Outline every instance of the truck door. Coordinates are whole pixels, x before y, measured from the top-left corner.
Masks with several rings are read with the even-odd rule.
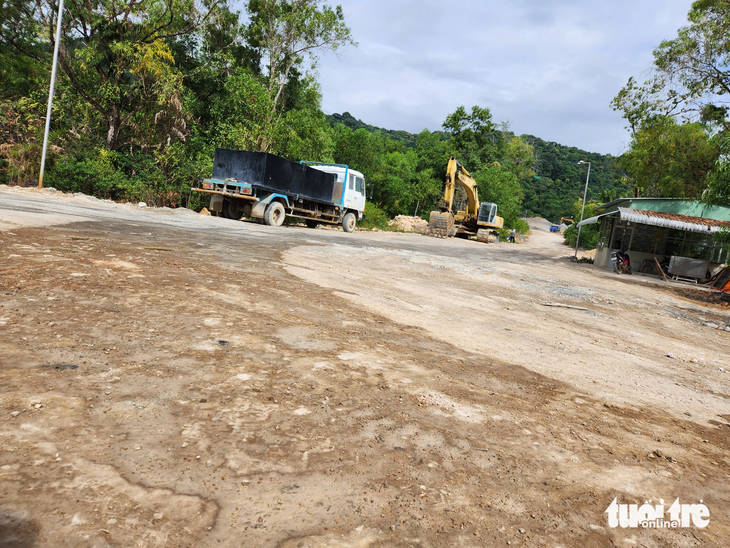
[[[363,211],[365,206],[365,184],[363,178],[353,173],[348,173],[348,180],[347,189],[345,195],[345,207],[357,210],[358,211]]]
[[[363,177],[356,177],[356,184],[355,188],[356,192],[355,199],[355,208],[359,211],[364,211],[366,199],[365,190],[365,181]]]

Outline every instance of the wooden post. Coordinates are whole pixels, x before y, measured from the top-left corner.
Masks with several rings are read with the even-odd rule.
[[[654,261],[659,273],[661,274],[664,280],[665,281],[669,281],[667,277],[658,261],[656,257],[654,257]]]

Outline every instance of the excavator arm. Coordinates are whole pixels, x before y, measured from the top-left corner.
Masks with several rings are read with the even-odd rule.
[[[478,191],[476,182],[462,165],[453,157],[451,157],[447,166],[446,181],[444,195],[442,199],[442,204],[440,209],[442,213],[450,213],[453,205],[453,201],[457,184],[465,190],[467,197],[467,210],[463,212],[461,211],[456,214],[456,221],[460,222],[464,222],[477,216],[479,211]]]

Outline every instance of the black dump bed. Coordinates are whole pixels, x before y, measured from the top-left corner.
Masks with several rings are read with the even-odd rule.
[[[212,178],[220,179],[232,178],[272,192],[278,192],[297,196],[319,202],[332,204],[336,176],[268,153],[246,151],[217,148],[215,152]]]

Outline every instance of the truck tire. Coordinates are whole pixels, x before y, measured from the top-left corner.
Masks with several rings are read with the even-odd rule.
[[[284,207],[280,202],[274,201],[269,205],[265,211],[264,216],[264,221],[266,225],[278,227],[282,225],[284,221],[285,217],[285,211]]]
[[[314,229],[317,228],[318,224],[319,224],[318,221],[311,219],[307,219],[306,218],[305,223],[308,228]]]
[[[348,233],[352,233],[356,226],[357,219],[356,214],[350,211],[346,213],[344,217],[342,222],[343,230]]]
[[[234,201],[226,200],[223,204],[223,211],[224,217],[234,220],[240,220],[243,216],[243,209],[238,201]]]

